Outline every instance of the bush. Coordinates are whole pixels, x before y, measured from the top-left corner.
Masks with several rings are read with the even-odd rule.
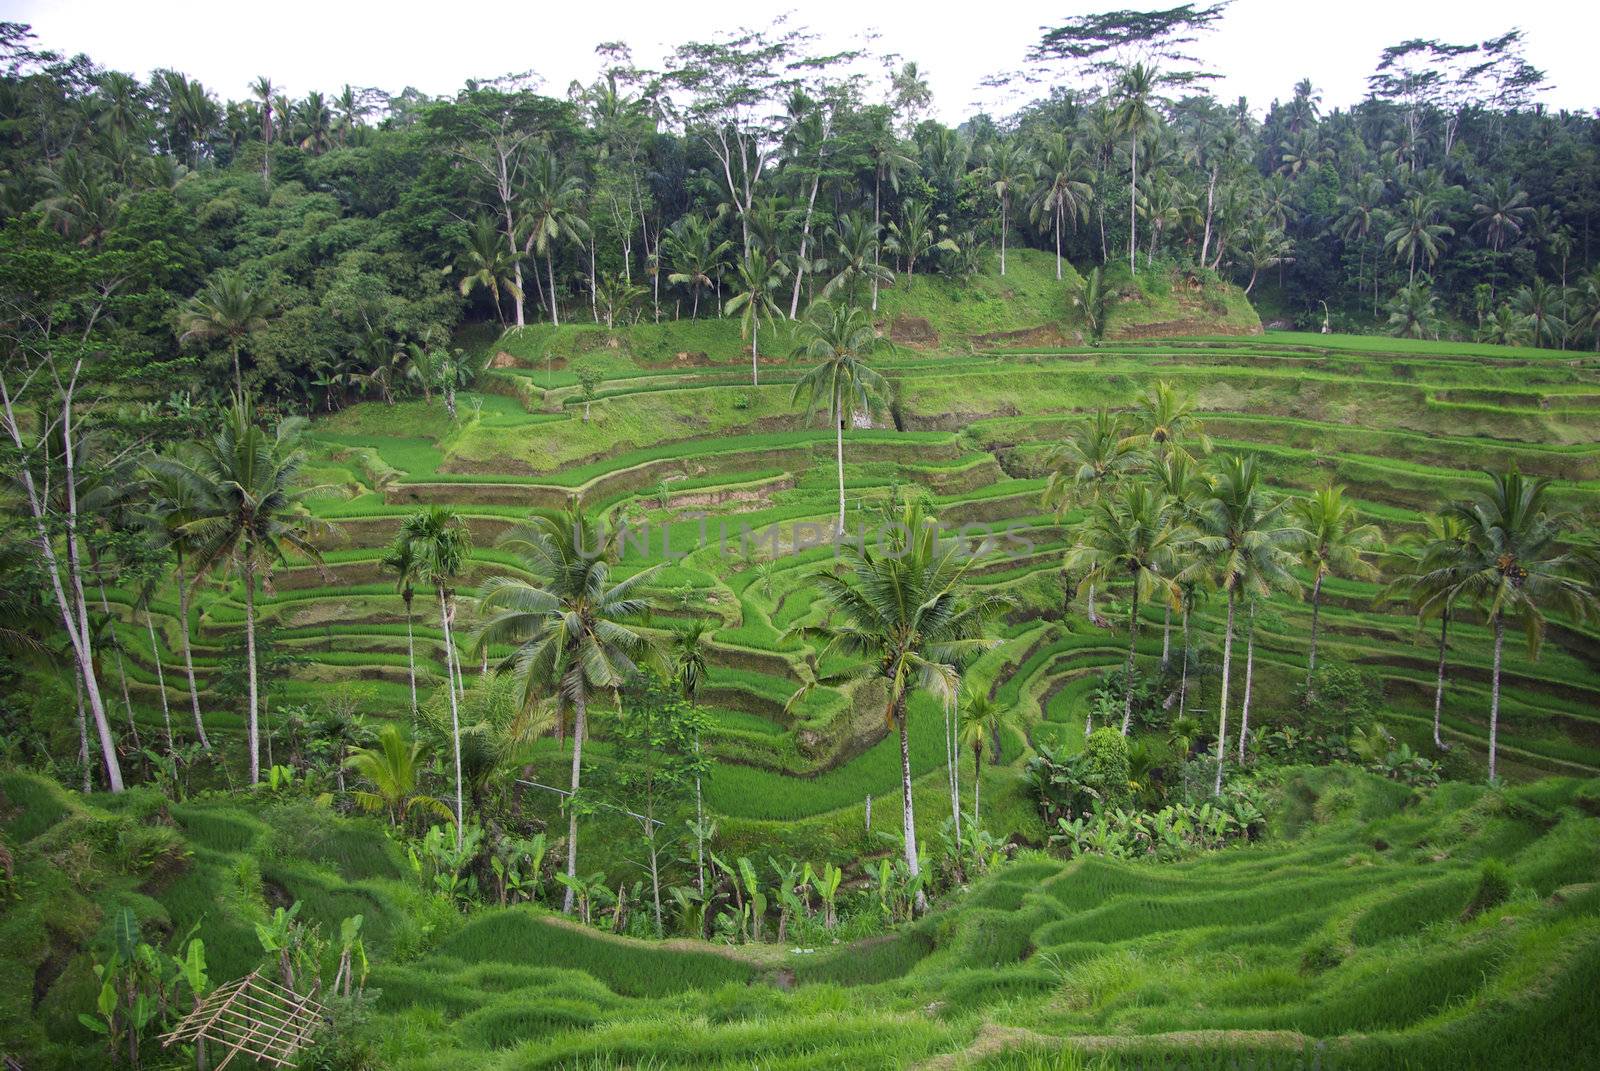
[[[1131,801],[1131,769],[1127,739],[1116,729],[1106,727],[1093,731],[1085,742],[1084,751],[1085,760],[1084,779],[1099,793],[1105,807],[1114,808],[1127,806]]]

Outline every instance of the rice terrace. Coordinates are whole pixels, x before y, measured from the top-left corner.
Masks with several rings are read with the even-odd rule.
[[[573,82],[459,69],[448,91],[288,88],[268,77],[208,88],[161,50],[90,59],[46,21],[0,23],[0,598],[0,1054],[7,1068],[637,1069],[1581,1069],[1600,1062],[1600,111],[1553,107],[1539,10],[1524,29],[1381,38],[1349,94],[1302,80],[1271,101],[1219,96],[1248,53],[1225,45],[1249,17],[1225,4],[1061,15],[996,53],[995,103],[954,112],[932,90],[940,56],[786,17],[735,32],[696,12],[664,56],[602,43]]]

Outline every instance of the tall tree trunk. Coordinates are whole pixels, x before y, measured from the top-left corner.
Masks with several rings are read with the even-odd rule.
[[[1138,577],[1134,576],[1130,607],[1129,629],[1130,633],[1124,683],[1125,698],[1124,711],[1120,734],[1126,738],[1131,724],[1132,703],[1138,622],[1138,606],[1139,602]]]
[[[1212,230],[1215,186],[1219,168],[1214,164],[1209,171],[1203,239],[1202,246],[1198,260],[1198,264],[1205,265],[1210,245]]]
[[[1130,232],[1129,251],[1130,275],[1136,271],[1136,200],[1137,178],[1137,148],[1138,136],[1130,137],[1131,161],[1130,204]]]
[[[559,326],[559,314],[557,302],[556,284],[553,269],[553,242],[547,247],[546,256],[546,280],[549,288],[550,304],[550,310],[553,326]]]
[[[1183,716],[1186,704],[1188,667],[1189,661],[1189,607],[1186,599],[1182,615],[1182,663],[1179,696],[1180,703],[1179,716]]]
[[[242,399],[243,395],[242,384],[242,375],[238,341],[236,338],[231,340],[230,348],[235,379],[236,392]]]
[[[169,703],[165,685],[160,646],[153,625],[148,604],[145,607],[145,617],[157,677],[167,743],[167,751],[170,756],[174,749],[174,742]]]
[[[1308,666],[1305,691],[1308,704],[1314,697],[1313,682],[1316,663],[1319,623],[1320,593],[1324,575],[1319,569],[1313,588],[1312,599],[1312,618],[1309,647]]]
[[[759,312],[752,306],[751,313],[752,343],[752,382],[753,386],[759,385]]]
[[[1488,777],[1492,783],[1496,777],[1498,722],[1504,624],[1503,616],[1496,612],[1492,624],[1494,637],[1492,685],[1488,751]]]
[[[973,786],[974,806],[974,822],[981,825],[980,797],[981,785],[982,751],[981,742],[974,750],[975,765]]]
[[[881,197],[882,169],[881,163],[875,174],[874,201],[874,269],[871,293],[871,312],[876,313],[878,309],[879,293],[879,278],[881,263]]]
[[[837,534],[842,540],[845,530],[845,516],[846,506],[842,443],[843,439],[843,428],[845,417],[843,409],[843,397],[837,399],[835,407],[836,459],[838,490]]]
[[[1241,722],[1238,753],[1238,760],[1241,766],[1245,763],[1253,678],[1253,641],[1255,610],[1255,605],[1252,601],[1248,614],[1247,623],[1247,650],[1244,691],[1241,709]]]
[[[142,743],[137,726],[125,669],[125,659],[116,632],[116,622],[112,617],[103,576],[97,582],[102,611],[107,623],[108,633],[113,640],[112,650],[115,656],[120,688],[132,740],[136,750],[142,749]],[[99,565],[91,550],[91,567],[99,573]]]
[[[566,873],[571,880],[577,878],[577,840],[578,832],[577,795],[580,788],[582,747],[586,728],[586,696],[580,692],[574,700],[575,718],[572,737],[572,756],[570,780],[570,793],[568,798],[569,820]],[[570,915],[573,907],[573,890],[569,885],[565,891],[563,902],[563,912]]]
[[[914,879],[920,875],[920,864],[917,847],[912,790],[912,777],[909,748],[908,715],[904,692],[894,701],[900,748],[902,785],[902,810],[904,855],[910,877]],[[925,895],[919,890],[916,898],[915,909],[918,913],[925,911],[927,904]]]
[[[1228,705],[1235,602],[1234,592],[1231,588],[1228,593],[1223,664],[1222,668],[1217,759],[1217,768],[1214,789],[1214,795],[1221,795],[1227,740],[1227,703]]]
[[[79,758],[82,771],[82,790],[86,795],[92,793],[92,769],[90,765],[88,739],[84,706],[83,685],[81,677],[74,676],[76,699],[76,719],[79,741]]]
[[[515,234],[516,228],[509,203],[503,205],[505,232],[513,265],[513,274],[517,289],[515,295],[516,326],[520,328],[525,326],[525,317],[524,302],[526,291],[524,287],[520,252],[517,246]]]
[[[1441,623],[1437,674],[1433,722],[1433,740],[1436,748],[1440,750],[1445,749],[1441,737],[1442,700],[1445,688],[1448,628],[1449,622],[1449,611],[1447,607],[1441,614]]]
[[[1007,234],[1008,224],[1008,199],[1002,196],[1001,200],[1002,216],[1002,222],[1000,236],[1000,273],[1003,278],[1006,273]]]
[[[211,747],[203,725],[193,662],[190,623],[190,590],[180,555],[176,572],[183,656],[192,713],[197,738],[203,749],[209,751]]]
[[[799,248],[798,259],[791,299],[789,317],[792,321],[797,318],[799,300],[803,278],[806,273],[809,232],[820,181],[820,160],[819,169],[814,177],[805,215],[803,219],[802,236]],[[1002,274],[1004,274],[1004,257],[1002,252]]]
[[[453,686],[447,686],[450,704],[455,783],[456,849],[460,850],[463,842],[464,818],[459,719],[457,696]],[[444,585],[440,583],[438,587],[443,633],[448,658],[454,649],[449,613],[447,609],[448,599]]]
[[[1170,668],[1171,612],[1170,603],[1165,607],[1164,614],[1162,651],[1160,667],[1163,674]]]
[[[601,321],[598,313],[597,290],[596,255],[595,240],[591,230],[589,246],[590,258],[590,267],[589,276],[591,296],[591,307],[593,320],[596,325]]]
[[[1058,205],[1054,214],[1054,223],[1053,227],[1055,250],[1055,273],[1058,283],[1062,278],[1062,254],[1061,231],[1061,211]]]
[[[245,550],[246,642],[246,653],[248,684],[247,744],[249,751],[249,767],[250,783],[254,785],[260,783],[260,738],[258,718],[258,691],[255,628],[255,601],[254,597],[255,571],[253,548],[247,545]]]
[[[407,637],[408,671],[410,691],[411,710],[414,717],[418,710],[416,680],[412,601],[408,596],[405,600],[407,623]]]

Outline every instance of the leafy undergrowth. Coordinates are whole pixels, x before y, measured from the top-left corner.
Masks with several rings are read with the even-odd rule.
[[[1270,788],[1273,829],[1263,841],[1167,865],[1026,854],[907,929],[859,943],[811,948],[637,941],[579,927],[531,906],[481,909],[460,922],[453,910],[416,890],[391,844],[372,823],[338,818],[309,805],[219,801],[169,805],[148,791],[84,800],[27,773],[2,776],[4,837],[17,859],[16,897],[0,913],[0,998],[8,1009],[0,1045],[32,1066],[95,1066],[94,1038],[74,1018],[94,997],[90,955],[115,908],[132,907],[149,941],[172,941],[197,923],[218,981],[259,963],[252,925],[288,895],[326,927],[358,909],[366,915],[375,963],[370,1014],[339,1032],[342,1057],[385,1068],[1179,1068],[1583,1068],[1600,1059],[1600,1023],[1591,1010],[1600,975],[1600,819],[1592,814],[1597,783],[1558,778],[1501,791],[1450,783],[1426,796],[1345,767],[1286,771]]]

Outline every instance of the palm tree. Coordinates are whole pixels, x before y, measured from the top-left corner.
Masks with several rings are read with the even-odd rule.
[[[245,338],[264,327],[272,309],[271,301],[264,293],[249,286],[240,275],[230,272],[220,272],[212,278],[202,290],[191,299],[179,316],[180,342],[192,339],[205,342],[218,337],[226,340],[232,357],[236,393],[242,395],[242,377],[239,348]]]
[[[304,101],[296,110],[300,124],[299,147],[314,155],[319,155],[332,147],[333,118],[322,92],[313,91],[308,94]]]
[[[1526,193],[1503,175],[1492,181],[1473,206],[1472,210],[1476,218],[1471,228],[1482,232],[1497,255],[1502,251],[1508,239],[1514,240],[1520,236],[1527,221],[1533,214]]]
[[[185,561],[199,549],[195,537],[184,528],[196,515],[200,492],[195,481],[189,477],[193,458],[180,450],[173,457],[152,457],[141,477],[141,482],[148,492],[147,513],[151,526],[173,551],[175,560],[175,579],[184,662],[196,739],[206,751],[211,749],[203,724],[193,661],[190,616],[191,587]]]
[[[1455,233],[1450,226],[1436,222],[1441,210],[1437,198],[1424,194],[1416,194],[1402,202],[1398,222],[1385,235],[1385,244],[1393,248],[1397,259],[1407,259],[1409,263],[1408,283],[1415,283],[1417,259],[1420,252],[1430,268],[1443,251],[1443,239]]]
[[[1447,747],[1441,736],[1442,704],[1446,681],[1449,628],[1452,617],[1455,585],[1462,579],[1467,559],[1466,526],[1459,517],[1447,513],[1427,516],[1425,533],[1419,537],[1407,536],[1390,556],[1397,569],[1397,576],[1379,593],[1378,602],[1402,595],[1409,599],[1417,615],[1419,625],[1431,616],[1437,615],[1440,623],[1433,723],[1433,741],[1436,748],[1444,751]]]
[[[587,732],[587,706],[596,689],[619,691],[649,647],[646,640],[622,621],[651,607],[648,599],[638,594],[659,566],[649,567],[620,582],[613,582],[608,558],[617,548],[619,529],[606,529],[572,505],[561,518],[537,517],[528,525],[514,530],[501,542],[520,557],[533,581],[503,576],[490,578],[482,588],[481,610],[491,615],[479,631],[479,643],[508,642],[517,646],[505,665],[515,669],[530,691],[543,682],[556,682],[561,700],[571,704],[575,714],[570,786],[567,876],[577,879],[578,794],[581,787],[582,746]],[[570,914],[574,896],[569,886],[562,909]]]
[[[880,262],[880,236],[877,226],[864,215],[852,214],[841,217],[834,229],[837,269],[822,290],[821,297],[830,300],[840,288],[845,288],[847,303],[859,304],[859,288],[864,281],[876,288],[879,284],[893,282],[894,273]]]
[[[830,615],[824,625],[796,630],[823,642],[819,663],[835,652],[850,656],[850,664],[838,673],[817,678],[815,683],[834,683],[874,676],[887,683],[885,722],[898,731],[901,761],[904,856],[910,877],[920,875],[913,806],[907,702],[913,686],[927,690],[948,707],[961,683],[958,668],[971,656],[994,645],[982,636],[987,623],[1012,604],[1006,595],[968,593],[965,584],[966,573],[983,556],[955,540],[939,541],[936,526],[916,504],[907,507],[881,555],[864,545],[847,546],[843,553],[849,578],[824,570],[815,575]],[[919,891],[918,910],[925,909],[926,899]],[[835,624],[834,613],[844,620]]]
[[[1448,508],[1447,513],[1464,525],[1462,561],[1453,568],[1459,575],[1443,597],[1467,601],[1484,611],[1494,636],[1488,763],[1489,779],[1495,780],[1502,652],[1506,620],[1521,619],[1530,657],[1537,659],[1548,610],[1559,612],[1580,621],[1600,612],[1596,560],[1570,549],[1566,542],[1577,522],[1571,514],[1550,509],[1546,501],[1550,481],[1541,477],[1527,477],[1514,470],[1506,474],[1488,473],[1489,487]]]
[[[532,253],[545,258],[552,324],[560,325],[553,260],[555,246],[562,241],[578,242],[589,235],[589,228],[580,211],[585,189],[577,176],[565,173],[554,152],[546,151],[538,154],[533,163],[527,194],[527,207],[520,228],[524,255]]]
[[[1269,226],[1265,220],[1258,217],[1246,228],[1242,240],[1239,255],[1251,271],[1244,293],[1249,295],[1262,270],[1293,262],[1291,241],[1281,229]]]
[[[1199,534],[1194,541],[1200,554],[1192,570],[1211,572],[1226,595],[1226,619],[1222,670],[1215,794],[1221,793],[1227,738],[1227,713],[1235,614],[1239,598],[1266,598],[1274,589],[1290,590],[1297,586],[1289,570],[1294,561],[1292,548],[1300,537],[1299,531],[1283,522],[1288,500],[1271,503],[1261,482],[1255,456],[1226,456],[1222,458],[1210,497],[1201,504],[1197,515]]]
[[[1179,598],[1174,578],[1179,550],[1185,534],[1176,523],[1172,504],[1160,491],[1141,481],[1125,485],[1116,497],[1100,500],[1078,533],[1077,542],[1065,557],[1068,571],[1086,570],[1081,587],[1123,578],[1130,583],[1129,640],[1125,672],[1125,706],[1121,732],[1125,737],[1130,729],[1140,600],[1161,595],[1169,606],[1176,604]]]
[[[1519,346],[1528,345],[1532,340],[1532,328],[1527,318],[1514,311],[1509,304],[1502,304],[1489,319],[1484,322],[1477,332],[1477,341],[1510,346]]]
[[[1382,547],[1382,534],[1374,524],[1362,524],[1356,506],[1345,499],[1343,486],[1327,486],[1296,502],[1294,512],[1303,536],[1298,552],[1301,565],[1312,573],[1312,613],[1305,697],[1309,703],[1313,696],[1319,630],[1320,598],[1324,580],[1330,575],[1366,580],[1376,580],[1379,571],[1364,557]]]
[[[402,598],[406,613],[408,668],[412,717],[418,712],[413,625],[414,621],[413,604],[416,584],[420,576],[421,566],[416,546],[401,532],[393,541],[381,560],[381,568],[396,575],[396,592]]]
[[[269,76],[259,76],[251,83],[251,92],[258,102],[261,119],[261,138],[263,145],[262,176],[264,185],[270,187],[270,170],[271,148],[273,140],[273,105],[275,88]]]
[[[417,582],[433,584],[438,599],[446,665],[454,758],[457,849],[461,847],[464,819],[461,762],[461,738],[456,684],[464,677],[457,658],[451,624],[454,581],[466,570],[472,547],[471,533],[454,509],[433,505],[409,517],[402,525],[391,554],[398,558],[410,558]]]
[[[514,257],[502,242],[496,223],[488,216],[479,216],[468,229],[466,245],[458,261],[458,269],[464,274],[458,286],[462,297],[470,296],[475,289],[485,289],[491,294],[498,318],[503,326],[506,321],[501,305],[500,294],[503,289],[520,303],[524,297],[514,278]]]
[[[958,726],[958,741],[960,745],[971,749],[974,758],[973,819],[981,818],[980,804],[982,757],[985,746],[991,747],[992,763],[998,763],[1001,756],[999,738],[1005,719],[1001,709],[986,691],[965,691],[961,699]]]
[[[374,746],[353,748],[343,765],[373,785],[372,790],[357,790],[351,794],[357,805],[370,813],[385,812],[393,827],[404,827],[414,809],[420,809],[454,822],[455,816],[444,802],[418,791],[419,777],[426,751],[421,743],[406,739],[399,726],[391,722],[383,727]]]
[[[1192,528],[1199,503],[1209,494],[1209,483],[1188,452],[1174,449],[1150,467],[1148,475],[1153,485],[1169,501],[1175,525]],[[1165,606],[1160,669],[1164,674],[1170,666],[1172,613],[1175,606],[1184,614],[1185,634],[1187,638],[1187,617],[1188,599],[1180,583],[1178,600]],[[1178,567],[1175,571],[1180,575],[1192,565],[1191,548],[1185,540],[1178,549]],[[1210,442],[1201,435],[1202,440],[1208,447]]]
[[[1134,448],[1147,451],[1158,468],[1170,455],[1182,455],[1192,463],[1195,458],[1188,445],[1192,442],[1203,455],[1211,452],[1211,442],[1204,432],[1193,395],[1181,391],[1166,380],[1158,380],[1139,398],[1135,412],[1135,431],[1126,442]]]
[[[196,577],[230,559],[242,574],[245,597],[249,767],[251,784],[260,783],[259,698],[255,633],[255,593],[258,579],[276,563],[284,562],[291,548],[321,568],[322,556],[310,537],[312,522],[302,500],[316,489],[297,487],[306,456],[297,444],[304,422],[295,417],[281,421],[271,433],[257,424],[254,406],[250,399],[237,395],[211,438],[202,441],[192,455],[184,459],[181,472],[193,497],[192,515],[177,530],[194,541]]]
[[[1114,118],[1117,129],[1129,137],[1131,170],[1130,185],[1130,225],[1129,256],[1130,274],[1136,270],[1136,243],[1138,171],[1138,142],[1158,123],[1159,115],[1153,103],[1154,92],[1159,76],[1155,68],[1136,62],[1123,71],[1119,80]]]
[[[1575,334],[1588,333],[1593,336],[1597,352],[1600,352],[1600,267],[1597,267],[1581,280],[1576,288],[1579,298],[1578,306],[1581,313],[1573,320],[1572,328]]]
[[[999,204],[1001,212],[1000,229],[1000,273],[1002,277],[1006,274],[1006,257],[1010,207],[1013,198],[1029,174],[1031,162],[1024,147],[1016,140],[1008,139],[995,142],[990,146],[986,168],[988,182]]]
[[[687,214],[669,227],[661,242],[667,262],[679,269],[668,274],[668,282],[674,285],[689,286],[693,301],[691,318],[697,318],[701,289],[711,289],[719,264],[732,247],[729,241],[715,242],[711,223],[697,216]]]
[[[1077,505],[1092,505],[1113,488],[1122,476],[1134,470],[1139,462],[1138,454],[1128,440],[1122,417],[1103,407],[1092,416],[1078,423],[1064,443],[1047,453],[1045,463],[1049,473],[1042,499],[1043,505],[1054,510],[1058,519],[1070,508]],[[1095,586],[1090,584],[1087,594],[1087,610],[1091,622],[1095,621]]]
[[[1387,306],[1389,313],[1389,334],[1396,337],[1417,338],[1438,337],[1439,321],[1436,309],[1436,299],[1430,279],[1425,276],[1401,289]]]
[[[927,205],[920,201],[908,200],[902,207],[902,220],[890,222],[884,248],[906,258],[906,275],[914,275],[917,261],[939,251],[956,252],[959,248],[952,239],[943,236],[948,228],[944,215],[937,213],[930,214]]]
[[[672,646],[672,663],[674,679],[682,690],[684,697],[692,706],[695,702],[700,685],[709,676],[709,667],[706,655],[706,639],[713,626],[704,618],[696,618],[674,631]],[[694,781],[697,887],[704,892],[704,820],[701,772],[697,768]],[[695,741],[695,753],[699,753],[700,742],[697,729]]]
[[[1513,307],[1529,327],[1533,343],[1537,346],[1564,341],[1568,327],[1561,317],[1564,307],[1563,293],[1554,286],[1537,277],[1532,283],[1519,289],[1512,299]]]
[[[1078,221],[1086,217],[1089,205],[1093,198],[1093,187],[1081,179],[1084,153],[1063,134],[1053,134],[1043,142],[1041,157],[1036,166],[1036,190],[1030,205],[1030,218],[1035,227],[1042,229],[1047,220],[1053,232],[1056,256],[1056,279],[1062,279],[1062,245],[1064,224],[1070,223],[1075,227]]]
[[[765,318],[770,322],[783,314],[774,297],[778,292],[788,268],[780,263],[770,261],[757,249],[737,264],[738,288],[724,305],[724,315],[741,314],[741,338],[749,338],[752,346],[752,385],[759,385],[759,355],[758,334],[760,321]]]
[[[800,341],[793,355],[821,362],[796,381],[791,402],[804,400],[808,413],[823,407],[835,431],[838,492],[837,534],[843,537],[845,521],[845,491],[843,457],[843,429],[857,411],[877,409],[887,398],[890,389],[886,380],[864,362],[866,357],[892,345],[877,334],[869,314],[858,307],[819,301],[810,310],[800,329]]]
[[[1365,260],[1368,240],[1375,227],[1380,226],[1384,213],[1382,207],[1384,188],[1382,180],[1376,176],[1369,175],[1357,182],[1352,193],[1341,195],[1338,204],[1340,215],[1335,224],[1336,231],[1345,242],[1355,242],[1358,246],[1358,296],[1360,289],[1360,279],[1364,276]],[[1373,278],[1374,300],[1374,313],[1376,313],[1377,275],[1375,259]]]

